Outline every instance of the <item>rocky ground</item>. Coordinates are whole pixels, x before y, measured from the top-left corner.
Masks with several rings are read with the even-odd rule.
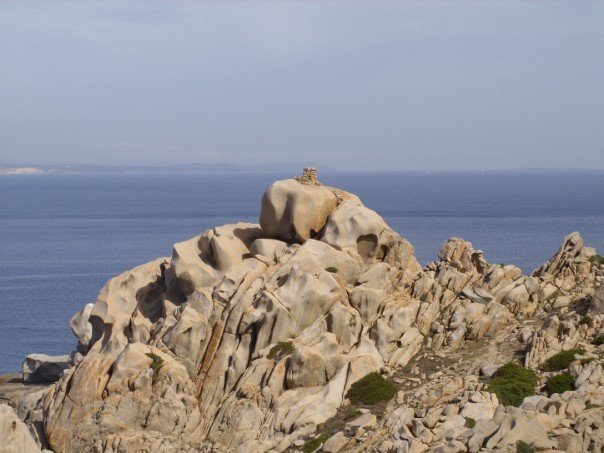
[[[4,376],[0,383],[0,431],[6,451],[109,452],[160,451],[374,451],[387,452],[539,451],[600,452],[604,447],[604,287],[604,262],[594,249],[585,246],[578,232],[567,235],[556,255],[529,276],[515,266],[491,263],[465,240],[455,237],[443,243],[438,260],[420,268],[413,247],[351,193],[320,185],[312,168],[301,177],[274,183],[263,195],[259,224],[222,225],[174,246],[172,257],[157,259],[109,280],[94,304],[88,304],[70,320],[78,345],[71,355],[53,358],[36,354],[27,357],[22,376]]]

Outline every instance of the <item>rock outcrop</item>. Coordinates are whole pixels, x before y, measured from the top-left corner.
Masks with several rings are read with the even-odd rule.
[[[159,258],[109,280],[94,303],[86,305],[70,322],[78,343],[65,368],[53,375],[54,385],[24,397],[18,409],[40,446],[57,451],[281,451],[299,446],[320,427],[332,425],[351,403],[346,394],[356,382],[373,372],[383,373],[397,383],[399,392],[378,417],[363,406],[328,441],[318,440],[324,451],[352,450],[365,451],[451,451],[506,450],[520,440],[541,449],[601,448],[604,436],[601,420],[602,384],[602,350],[591,344],[602,331],[604,317],[600,309],[602,267],[590,259],[596,252],[584,246],[577,232],[567,237],[557,255],[528,277],[513,265],[492,264],[468,242],[454,237],[443,244],[438,260],[421,269],[412,246],[353,194],[321,185],[313,169],[306,169],[302,177],[272,183],[262,198],[259,224],[240,223],[216,227],[174,246],[171,258]],[[528,401],[518,408],[503,405],[478,376],[495,375],[499,366],[526,351],[525,366],[536,368],[556,352],[581,346],[593,360],[572,365],[576,388],[562,399],[555,394]],[[40,374],[48,359],[26,369]]]
[[[302,241],[318,237],[325,226],[328,218],[337,206],[344,200],[352,200],[356,206],[361,204],[356,196],[341,190],[324,186],[318,182],[314,169],[306,168],[302,177],[275,182],[267,189],[262,198],[262,206],[260,216],[260,226],[267,236],[276,238],[287,242]]]
[[[31,436],[26,425],[19,419],[12,408],[5,404],[0,404],[0,437],[1,441],[0,450],[6,453],[31,453],[42,452]]]
[[[31,383],[37,383],[54,382],[60,377],[64,370],[68,369],[70,366],[70,359],[69,355],[57,356],[50,356],[43,354],[30,354],[24,359],[22,370],[23,378],[24,382]]]

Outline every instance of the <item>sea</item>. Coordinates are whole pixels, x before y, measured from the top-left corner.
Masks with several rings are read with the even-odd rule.
[[[53,175],[0,175],[0,374],[20,370],[24,356],[30,353],[67,354],[76,346],[68,321],[84,304],[94,301],[103,284],[113,276],[157,257],[171,255],[172,244],[189,238],[215,226],[240,221],[257,222],[263,190],[272,182],[292,175],[278,173],[227,173],[223,174]],[[527,274],[550,258],[558,249],[565,235],[578,230],[587,244],[604,252],[604,171],[518,172],[427,173],[319,173],[323,183],[356,193],[366,205],[380,214],[390,226],[414,245],[417,257],[423,265],[436,259],[441,244],[449,237],[462,237],[484,252],[490,262],[516,264]]]

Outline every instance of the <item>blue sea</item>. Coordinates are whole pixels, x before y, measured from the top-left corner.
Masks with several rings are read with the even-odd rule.
[[[68,324],[69,318],[86,303],[94,301],[104,282],[127,269],[160,256],[170,256],[172,244],[189,238],[213,226],[240,221],[257,222],[263,190],[273,181],[290,175],[268,174],[156,175],[42,175],[0,176],[0,373],[17,371],[27,353],[65,354],[73,349],[75,342]],[[588,244],[604,251],[604,172],[485,173],[321,173],[320,178],[323,182],[358,194],[366,205],[380,213],[391,226],[414,245],[419,260],[424,264],[435,259],[442,242],[452,236],[463,237],[485,252],[486,258],[493,262],[514,263],[528,273],[548,259],[558,248],[565,235],[577,229]]]

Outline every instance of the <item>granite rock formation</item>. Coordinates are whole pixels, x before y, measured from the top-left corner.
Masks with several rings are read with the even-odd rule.
[[[552,451],[586,451],[604,446],[604,376],[602,372],[603,348],[595,344],[604,327],[601,286],[604,270],[577,232],[566,237],[558,253],[531,275],[523,275],[519,267],[491,263],[465,239],[453,238],[443,243],[438,260],[421,268],[412,246],[354,195],[322,185],[311,168],[302,177],[273,183],[263,195],[259,224],[240,223],[216,227],[174,246],[172,256],[146,263],[109,280],[94,303],[86,306],[70,320],[78,345],[54,385],[23,397],[17,410],[40,447],[59,452],[210,451],[282,451],[299,447],[322,432],[317,445],[325,451],[508,451],[519,442]],[[542,385],[551,374],[538,368],[557,352],[581,348],[568,371],[575,387],[563,394],[529,396],[518,408],[502,404],[485,383],[503,363],[514,361],[536,370]],[[346,397],[353,384],[374,371],[382,374],[397,385],[397,395],[387,404],[357,407]],[[29,368],[43,371],[53,361],[49,359]]]

